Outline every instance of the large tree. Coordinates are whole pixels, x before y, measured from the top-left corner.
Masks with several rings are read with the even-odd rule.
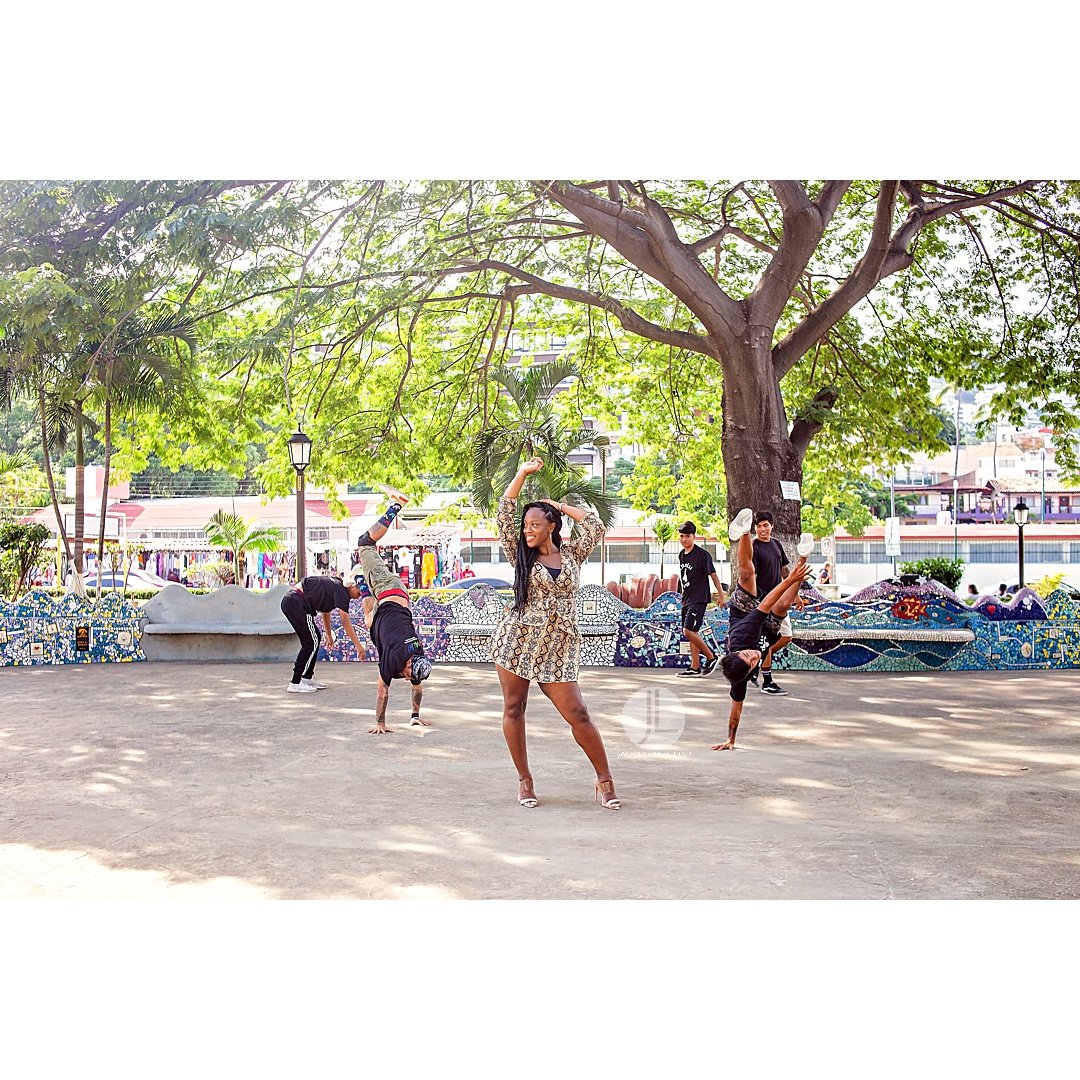
[[[1061,461],[1075,465],[1068,440],[1078,421],[1065,396],[1080,393],[1074,332],[1077,321],[1077,185],[1050,181],[475,181],[205,182],[0,186],[0,231],[6,242],[0,268],[10,273],[58,260],[68,284],[108,265],[117,274],[134,265],[164,284],[157,298],[199,323],[200,358],[186,399],[154,423],[116,432],[117,455],[131,469],[155,454],[168,464],[243,470],[253,447],[268,450],[257,472],[268,493],[284,493],[294,482],[283,444],[298,421],[316,442],[309,480],[325,484],[376,479],[405,484],[424,472],[468,481],[471,440],[499,422],[499,385],[492,375],[511,351],[544,353],[552,336],[564,338],[583,376],[553,406],[570,429],[592,415],[669,461],[680,480],[669,494],[680,511],[706,519],[750,505],[773,509],[786,536],[800,529],[800,505],[781,499],[780,480],[800,481],[836,518],[848,497],[832,479],[940,442],[931,378],[967,388],[1003,384],[991,408],[1014,421],[1032,404],[1058,432]],[[661,478],[642,475],[641,496],[655,503]],[[830,524],[815,510],[815,529]]]
[[[661,419],[676,446],[681,436],[716,443],[703,415],[719,424],[729,517],[744,504],[773,510],[785,535],[800,531],[800,503],[782,498],[780,481],[802,482],[805,457],[816,439],[829,444],[833,461],[853,463],[935,441],[938,431],[928,384],[933,375],[967,387],[1002,381],[1011,413],[1037,403],[1064,436],[1076,421],[1054,393],[1080,393],[1074,334],[1077,317],[1077,191],[1072,183],[1040,181],[645,182],[623,181],[442,182],[399,186],[380,205],[393,220],[395,264],[413,292],[399,286],[400,304],[415,330],[422,306],[440,313],[447,340],[462,347],[453,385],[472,385],[454,398],[481,428],[490,421],[485,386],[488,365],[502,354],[512,325],[573,320],[578,308],[579,361],[588,382],[592,352],[611,351],[611,324],[618,324],[623,371],[636,363],[625,343],[640,338],[648,365],[679,366],[705,386],[712,409],[674,407]],[[475,345],[466,363],[464,342]]]

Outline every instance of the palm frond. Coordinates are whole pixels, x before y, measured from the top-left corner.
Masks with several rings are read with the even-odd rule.
[[[597,481],[572,474],[560,479],[561,483],[553,486],[553,492],[549,497],[578,506],[587,506],[596,511],[605,527],[609,526],[614,522],[618,505],[614,496],[600,491]]]

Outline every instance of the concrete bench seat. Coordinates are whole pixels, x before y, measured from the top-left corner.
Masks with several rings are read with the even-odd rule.
[[[291,586],[279,585],[264,593],[255,593],[235,585],[229,585],[207,594],[197,595],[178,585],[169,585],[144,605],[143,643],[147,658],[154,660],[290,660],[295,657],[299,644],[294,631],[280,609],[281,599]]]
[[[793,625],[793,635],[795,640],[843,640],[847,641],[870,640],[927,641],[963,643],[975,641],[975,633],[970,629],[930,629],[874,627],[831,628],[815,627],[800,628],[796,621]]]
[[[280,624],[272,624],[256,625],[252,624],[234,625],[207,622],[147,623],[143,629],[143,633],[152,635],[165,634],[220,634],[231,635],[248,634],[257,636],[280,635],[291,635],[295,633],[292,628],[285,620]]]

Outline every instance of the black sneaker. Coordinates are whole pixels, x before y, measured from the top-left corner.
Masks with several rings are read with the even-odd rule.
[[[678,673],[677,677],[684,678],[700,678],[703,672],[699,669],[692,668],[688,668]]]
[[[758,670],[760,669],[755,668],[754,672],[749,676],[749,682],[756,687],[758,684]]]
[[[787,691],[774,682],[769,682],[761,687],[762,692],[774,695],[786,695]]]
[[[715,656],[710,660],[703,660],[701,667],[701,675],[704,677],[712,673],[716,666],[719,658]]]

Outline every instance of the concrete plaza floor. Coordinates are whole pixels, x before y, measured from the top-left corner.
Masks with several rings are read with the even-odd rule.
[[[694,682],[657,669],[584,668],[580,686],[605,739],[623,809],[612,813],[592,804],[592,773],[568,728],[535,688],[528,713],[529,748],[540,808],[519,808],[515,775],[501,735],[501,699],[495,669],[481,665],[438,665],[424,693],[428,729],[408,729],[408,687],[396,682],[391,692],[392,736],[367,735],[373,719],[376,666],[320,664],[316,674],[331,686],[310,696],[284,693],[290,665],[141,663],[0,670],[0,898],[184,899],[357,898],[999,899],[1080,898],[1080,671],[896,674],[781,673],[789,696],[770,698],[751,688],[735,753],[709,750],[725,736],[728,698],[720,674]]]

